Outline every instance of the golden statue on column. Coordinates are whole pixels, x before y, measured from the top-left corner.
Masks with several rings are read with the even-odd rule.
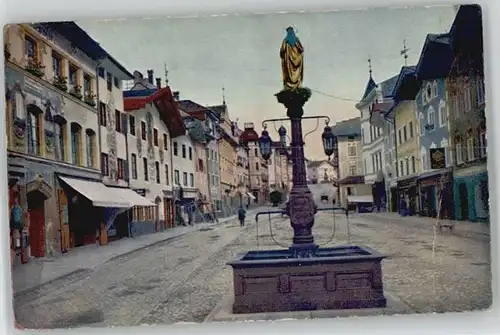
[[[301,87],[303,79],[303,55],[304,49],[300,41],[296,35],[292,27],[288,27],[286,30],[287,34],[281,45],[280,51],[280,55],[282,66],[282,72],[284,89],[287,90],[294,91]]]

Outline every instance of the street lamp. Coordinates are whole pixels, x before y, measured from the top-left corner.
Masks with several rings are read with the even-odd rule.
[[[266,161],[270,158],[272,151],[272,146],[271,148],[272,141],[267,130],[265,128],[262,132],[261,136],[259,139],[259,146],[262,158]]]
[[[327,124],[324,129],[322,136],[324,151],[325,154],[329,157],[334,153],[336,141],[336,138],[332,131],[332,128]]]

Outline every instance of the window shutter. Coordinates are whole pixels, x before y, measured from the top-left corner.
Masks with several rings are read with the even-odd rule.
[[[124,160],[123,163],[124,175],[124,179],[127,183],[130,179],[129,170],[129,162],[128,160]]]
[[[123,134],[127,134],[128,132],[128,115],[126,113],[122,113],[122,117],[121,119],[122,125],[121,129]]]

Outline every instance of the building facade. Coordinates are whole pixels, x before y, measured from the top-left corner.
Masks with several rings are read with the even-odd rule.
[[[419,125],[416,117],[417,113],[415,99],[417,94],[420,89],[420,82],[416,79],[415,70],[415,66],[405,66],[401,70],[397,81],[392,93],[394,101],[393,107],[394,117],[394,128],[396,136],[396,165],[398,178],[397,183],[398,201],[400,204],[400,210],[410,215],[414,215],[420,212],[419,195],[417,184],[418,175],[422,172],[422,164],[418,131]]]
[[[5,68],[9,195],[9,208],[16,216],[11,216],[11,247],[14,264],[25,263],[32,257],[51,257],[75,247],[96,242],[107,243],[105,223],[110,208],[128,208],[130,203],[101,183],[99,144],[99,126],[97,104],[99,99],[97,63],[116,74],[119,81],[128,75],[126,70],[79,27],[74,22],[58,23],[9,25],[4,29],[6,63]]]
[[[330,183],[337,179],[337,172],[332,163],[327,160],[321,161],[309,161],[307,164],[307,176],[310,178],[307,182],[313,184],[322,183]],[[351,149],[353,155],[357,155],[356,151],[357,147],[353,145],[353,149]]]
[[[477,5],[461,5],[458,10],[455,20],[450,31],[450,42],[454,54],[450,73],[446,81],[447,93],[450,109],[449,117],[451,154],[455,163],[453,174],[453,200],[455,217],[459,220],[478,221],[489,222],[489,201],[487,159],[487,141],[485,109],[484,66],[483,56],[482,19],[481,8]]]

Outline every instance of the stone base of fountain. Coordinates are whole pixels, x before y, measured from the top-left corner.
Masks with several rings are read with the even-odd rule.
[[[385,256],[367,247],[361,246],[343,246],[339,247],[316,249],[313,256],[305,258],[295,258],[292,250],[267,250],[251,251],[238,255],[236,259],[227,263],[233,268],[234,282],[234,294],[233,313],[254,313],[342,309],[385,308],[387,303],[383,290],[381,262]]]

